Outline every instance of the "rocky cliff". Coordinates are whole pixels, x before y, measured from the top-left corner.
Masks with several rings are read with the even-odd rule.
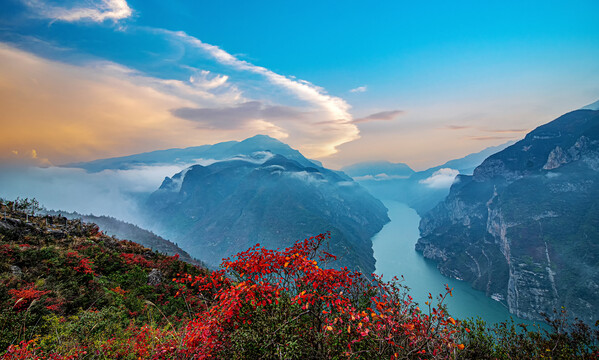
[[[524,318],[539,319],[542,313],[551,314],[553,310],[565,306],[571,314],[589,323],[599,320],[599,110],[577,110],[564,115],[555,120],[532,131],[521,141],[489,157],[475,169],[472,176],[458,176],[445,200],[423,217],[420,226],[421,236],[415,248],[426,257],[437,261],[440,271],[446,275],[470,282],[473,286],[506,305],[512,313]]]

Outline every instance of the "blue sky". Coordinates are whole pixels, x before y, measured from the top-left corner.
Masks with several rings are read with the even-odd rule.
[[[599,99],[599,1],[430,1],[426,2],[384,1],[373,2],[355,1],[137,1],[113,0],[70,1],[6,0],[0,6],[0,93],[5,111],[0,120],[13,133],[2,137],[0,160],[36,161],[57,164],[173,147],[181,147],[249,137],[259,132],[274,136],[333,168],[359,161],[375,159],[405,162],[416,168],[432,166],[524,135],[527,131],[558,116]]]

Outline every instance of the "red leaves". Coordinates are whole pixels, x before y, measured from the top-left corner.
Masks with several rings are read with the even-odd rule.
[[[83,350],[75,350],[73,355],[62,355],[54,353],[50,354],[42,354],[40,347],[36,345],[36,340],[31,340],[27,342],[23,341],[16,345],[10,345],[6,351],[0,359],[23,360],[39,360],[43,359],[54,360],[71,360],[78,359],[81,355],[85,355],[87,352]]]
[[[67,258],[67,261],[73,265],[74,270],[80,273],[87,274],[96,275],[92,268],[93,264],[91,260],[87,258],[82,256],[76,252],[70,252],[66,254]]]
[[[183,299],[191,320],[169,322],[169,326],[162,329],[146,326],[139,327],[131,325],[124,339],[105,342],[98,354],[107,358],[128,357],[150,359],[183,358],[195,359],[285,357],[273,352],[295,342],[298,348],[309,349],[305,358],[449,358],[461,346],[454,341],[461,323],[449,317],[443,307],[429,307],[428,313],[422,312],[398,282],[387,283],[375,275],[368,278],[359,273],[343,269],[322,268],[329,261],[335,259],[334,255],[319,250],[320,245],[329,238],[329,234],[321,234],[281,251],[263,248],[258,245],[229,259],[223,260],[222,270],[202,273],[196,276],[188,274],[177,275],[172,286],[178,289],[178,296]],[[28,284],[23,289],[10,291],[17,309],[21,310],[48,293]],[[86,274],[93,273],[93,263],[78,253],[70,252],[66,258],[76,271]],[[15,358],[40,358],[39,352],[32,343],[15,346],[10,349]],[[132,253],[125,253],[120,256],[127,264],[149,267],[150,262],[142,256]],[[50,310],[59,311],[61,302],[46,297],[44,305]],[[110,289],[115,297],[132,296],[118,286]],[[155,263],[176,268],[177,264],[157,261]],[[257,353],[238,353],[252,348]],[[164,299],[159,295],[155,302],[160,304]]]
[[[19,311],[25,310],[35,301],[42,297],[42,296],[50,293],[50,291],[37,290],[35,285],[32,283],[28,283],[30,284],[25,284],[22,288],[18,289],[11,289],[7,291],[11,295],[14,302],[13,308]]]
[[[124,260],[126,264],[134,266],[135,265],[139,265],[140,267],[147,268],[151,268],[156,267],[154,263],[145,259],[142,255],[130,253],[121,253],[120,255],[123,260]]]
[[[229,338],[241,326],[251,326],[253,318],[268,309],[269,313],[284,312],[298,305],[295,317],[288,315],[287,321],[295,321],[302,336],[313,336],[327,343],[345,342],[347,350],[344,355],[351,357],[354,352],[368,352],[375,357],[384,356],[380,349],[386,349],[385,358],[397,353],[405,353],[404,349],[421,354],[433,353],[446,358],[457,345],[454,341],[454,327],[459,325],[454,319],[448,317],[442,309],[431,308],[429,314],[423,314],[397,282],[385,283],[375,275],[372,283],[359,273],[354,273],[344,269],[321,269],[314,257],[322,261],[335,260],[335,255],[317,251],[322,242],[329,238],[329,234],[322,234],[298,243],[282,252],[262,248],[257,245],[231,258],[224,259],[221,265],[224,270],[214,272],[209,275],[192,277],[186,274],[174,280],[179,283],[190,285],[203,295],[210,294],[215,301],[187,327],[186,346],[194,349],[201,358],[210,358],[227,349]],[[285,310],[279,306],[292,307]],[[315,327],[311,324],[323,324]]]

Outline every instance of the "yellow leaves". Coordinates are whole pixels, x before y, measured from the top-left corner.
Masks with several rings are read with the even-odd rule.
[[[333,329],[333,327],[329,325],[329,326],[326,327],[327,332],[328,331],[332,331]]]
[[[348,325],[347,330],[348,333],[352,332],[351,331],[351,327],[352,326]]]
[[[449,317],[448,322],[452,324],[453,325],[457,324],[456,323],[456,321],[451,317]]]
[[[284,266],[285,268],[288,267],[289,263],[290,262],[285,262]]]

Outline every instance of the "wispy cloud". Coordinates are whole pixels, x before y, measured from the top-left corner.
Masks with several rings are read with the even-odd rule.
[[[527,133],[532,129],[481,129],[481,131],[493,133]]]
[[[0,76],[2,83],[0,90],[0,104],[3,114],[0,118],[0,125],[4,129],[0,133],[0,162],[13,162],[17,160],[28,163],[46,158],[56,164],[120,155],[163,148],[189,146],[244,137],[245,133],[234,130],[217,132],[201,130],[191,122],[172,115],[170,109],[202,106],[209,107],[230,106],[239,100],[235,93],[215,95],[188,82],[153,78],[116,64],[108,62],[94,62],[81,65],[66,64],[45,59],[5,44],[0,43]],[[269,134],[269,126],[260,127],[255,123],[255,129]],[[34,157],[32,149],[36,150]]]
[[[206,70],[200,70],[197,74],[190,76],[190,82],[199,88],[208,89],[208,90],[217,88],[221,87],[225,85],[229,77],[225,75],[221,75],[217,74],[212,75],[210,71]]]
[[[80,6],[78,2],[71,2],[71,6],[58,6],[52,5],[47,2],[40,0],[23,0],[23,3],[27,6],[38,16],[58,21],[75,22],[75,21],[88,20],[96,22],[102,22],[106,20],[112,20],[116,21],[130,17],[132,14],[132,10],[128,5],[126,0],[94,0],[84,2],[85,6]]]
[[[289,142],[302,150],[312,157],[323,157],[337,153],[336,147],[344,143],[357,139],[359,135],[359,129],[352,123],[353,119],[349,111],[351,107],[346,101],[341,98],[328,94],[326,90],[307,81],[276,73],[264,67],[255,65],[247,61],[242,60],[218,47],[204,42],[183,32],[177,32],[161,29],[151,29],[154,33],[159,33],[180,41],[202,51],[218,63],[234,70],[260,75],[272,85],[284,90],[297,99],[306,102],[313,117],[310,121],[296,122],[294,116],[290,119],[280,119],[275,125],[285,130],[289,135]],[[326,132],[312,126],[319,122],[326,122],[328,127]]]
[[[289,89],[292,96],[306,101],[306,106],[294,99],[295,106],[280,105],[267,97],[259,101],[247,98],[230,76],[240,77],[238,73],[224,67],[215,72],[192,68],[185,68],[192,73],[187,80],[155,78],[119,64],[107,61],[90,61],[75,65],[46,59],[0,42],[0,78],[4,79],[0,91],[0,103],[4,116],[0,118],[0,123],[6,131],[0,132],[0,162],[9,163],[18,158],[23,162],[32,163],[32,157],[15,156],[12,151],[25,154],[36,148],[39,158],[49,159],[54,164],[89,160],[165,148],[192,146],[229,140],[239,140],[259,133],[269,135],[285,141],[309,157],[318,158],[334,153],[337,146],[358,137],[358,130],[348,112],[349,106],[342,100],[307,82],[289,79],[263,68],[254,69],[244,61],[233,61],[234,67],[249,67],[267,78],[267,83],[276,83],[275,90]],[[218,58],[228,58],[217,51]],[[37,106],[29,106],[33,98]]]
[[[72,7],[60,6],[55,6],[40,0],[23,0],[23,3],[26,5],[38,16],[58,21],[75,22],[75,21],[88,20],[96,22],[102,22],[106,20],[112,20],[116,21],[130,17],[132,14],[132,10],[125,0],[110,0],[92,1],[86,2],[87,7],[78,6],[76,2]]]
[[[296,108],[284,106],[269,106],[257,101],[251,101],[231,106],[216,108],[191,108],[187,107],[170,110],[172,114],[180,118],[197,122],[205,127],[228,129],[242,127],[249,122],[260,120],[268,121],[287,120],[301,120],[307,118],[309,114]]]
[[[354,93],[362,93],[367,91],[367,86],[360,86],[353,89],[349,90],[349,92]]]
[[[481,132],[494,133],[502,134],[515,133],[526,133],[530,131],[530,129],[523,128],[501,129],[492,129],[472,126],[462,125],[457,125],[453,124],[451,125],[447,125],[442,128],[453,130],[462,130],[473,129]]]
[[[334,96],[328,95],[324,89],[304,80],[296,80],[276,73],[266,68],[252,64],[244,60],[241,60],[216,46],[202,42],[201,40],[189,35],[184,32],[173,32],[166,30],[161,31],[171,34],[205,51],[221,64],[227,65],[242,71],[248,71],[262,75],[268,79],[271,83],[278,85],[290,91],[300,99],[319,106],[330,111],[333,116],[341,121],[347,121],[353,119],[349,113],[350,105],[342,99]]]
[[[451,130],[463,130],[472,128],[470,126],[456,125],[448,125],[444,128]]]
[[[472,140],[480,141],[495,140],[509,140],[514,139],[514,136],[470,136],[472,137],[467,137],[467,139]]]
[[[365,117],[356,119],[351,122],[356,123],[363,123],[373,121],[389,121],[394,119],[400,115],[404,113],[404,111],[398,110],[392,110],[390,111],[385,111],[372,114]]]

